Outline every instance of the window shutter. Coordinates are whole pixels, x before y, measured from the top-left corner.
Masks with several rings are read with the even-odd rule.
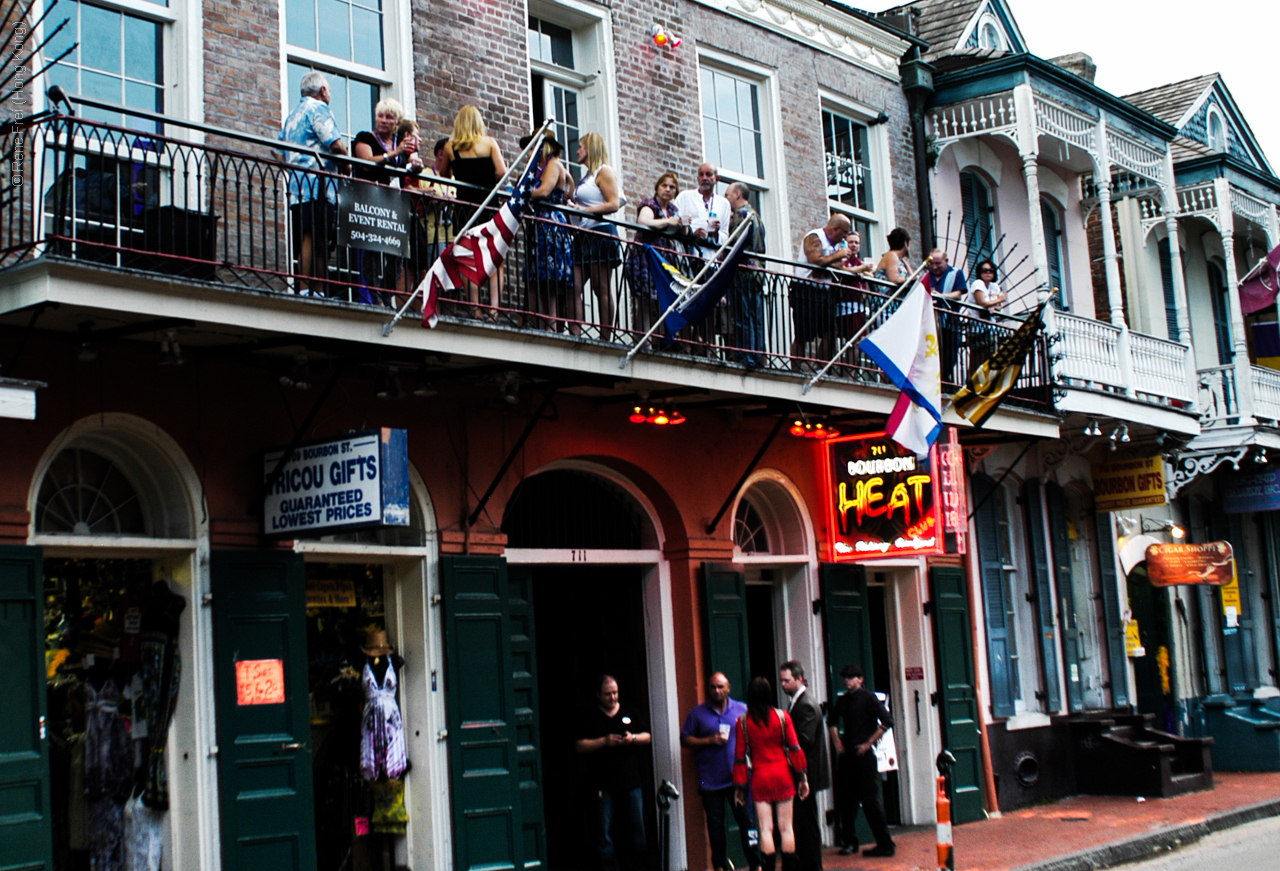
[[[829,697],[833,699],[843,690],[843,682],[837,672],[847,664],[857,664],[862,666],[865,672],[864,686],[873,692],[875,688],[865,566],[854,563],[825,563],[820,566],[820,577],[828,667]]]
[[[1041,203],[1043,232],[1045,237],[1049,286],[1052,290],[1052,297],[1055,307],[1061,310],[1064,306],[1063,281],[1061,262],[1061,234],[1056,210],[1050,203],[1042,199]]]
[[[992,236],[991,206],[989,193],[985,184],[973,173],[965,172],[960,174],[963,221],[967,249],[966,270],[970,275],[981,260],[992,258],[994,243]]]
[[[1051,713],[1058,710],[1060,693],[1057,656],[1056,629],[1053,613],[1054,595],[1049,566],[1049,558],[1043,512],[1043,492],[1039,479],[1029,479],[1024,486],[1024,500],[1028,521],[1027,530],[1036,595],[1045,699],[1045,711]]]
[[[1096,520],[1100,586],[1103,603],[1105,629],[1107,641],[1113,707],[1122,707],[1129,704],[1127,692],[1128,663],[1116,564],[1115,542],[1110,512],[1099,512],[1095,514]]]
[[[1179,328],[1177,315],[1170,242],[1168,238],[1158,241],[1158,251],[1166,315],[1168,338],[1172,341],[1178,341]]]
[[[1053,554],[1053,565],[1058,597],[1064,661],[1067,672],[1065,679],[1069,709],[1073,712],[1083,710],[1079,662],[1080,630],[1077,619],[1068,525],[1066,493],[1057,483],[1049,482],[1045,486],[1045,492],[1050,538]]]
[[[740,565],[729,563],[705,562],[703,566],[704,619],[710,670],[723,673],[740,694],[745,694],[750,676],[749,654],[744,571]]]
[[[974,475],[973,480],[973,495],[980,507],[974,515],[985,615],[992,710],[994,716],[1005,717],[1014,715],[1014,679],[1007,614],[1008,606],[999,546],[999,530],[993,480],[985,475]]]

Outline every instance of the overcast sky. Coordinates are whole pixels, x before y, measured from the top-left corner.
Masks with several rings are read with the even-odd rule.
[[[1071,0],[1062,3],[1043,0],[1007,0],[1031,52],[1045,58],[1081,51],[1090,55],[1098,66],[1096,83],[1117,96],[1217,71],[1221,74],[1274,169],[1280,159],[1280,112],[1276,111],[1279,53],[1274,44],[1278,7],[1275,0],[1236,0],[1223,6],[1185,0]],[[854,4],[875,12],[898,4],[879,0],[852,0]]]

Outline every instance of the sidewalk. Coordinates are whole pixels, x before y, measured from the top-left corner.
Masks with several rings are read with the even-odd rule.
[[[1168,799],[1148,799],[1143,803],[1132,797],[1076,796],[1053,804],[1016,810],[997,818],[954,827],[956,868],[965,871],[1078,871],[1115,865],[1196,840],[1208,834],[1265,817],[1280,816],[1280,772],[1252,773],[1215,773],[1215,789]],[[824,868],[832,871],[932,871],[936,868],[936,831],[933,826],[896,829],[897,856],[888,859],[842,856],[832,849],[824,854]]]

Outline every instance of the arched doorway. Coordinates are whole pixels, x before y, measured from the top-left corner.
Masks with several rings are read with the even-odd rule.
[[[536,699],[545,829],[548,868],[593,868],[597,863],[594,846],[596,811],[587,762],[575,750],[575,724],[596,702],[594,694],[601,674],[611,674],[619,683],[621,704],[637,713],[647,732],[658,731],[651,698],[650,628],[646,616],[645,582],[653,573],[657,536],[648,512],[622,483],[596,470],[557,467],[522,480],[508,502],[501,527],[508,537],[509,575],[513,588],[522,589],[529,611],[522,615],[533,649],[532,698]],[[645,808],[654,808],[652,754],[642,772]],[[655,858],[656,820],[647,819],[648,857]]]
[[[207,813],[217,774],[206,755],[195,750],[213,741],[205,696],[196,690],[207,671],[207,618],[198,604],[208,584],[200,555],[207,521],[197,475],[176,443],[151,423],[128,415],[106,414],[79,421],[54,439],[37,465],[28,494],[31,548],[21,548],[42,596],[27,613],[36,620],[42,645],[31,675],[44,698],[44,732],[64,740],[49,740],[45,767],[50,833],[39,847],[49,849],[49,866],[59,871],[89,864],[92,845],[77,837],[74,819],[87,810],[98,822],[99,840],[122,834],[125,813],[153,816],[163,828],[163,851],[177,864],[194,865],[217,835]],[[73,788],[76,735],[87,731],[80,710],[119,699],[121,712],[132,698],[132,715],[124,722],[131,745],[142,751],[121,763],[133,790],[105,792]]]

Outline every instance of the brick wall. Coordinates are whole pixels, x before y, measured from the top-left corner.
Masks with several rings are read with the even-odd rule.
[[[1094,208],[1089,214],[1086,227],[1091,267],[1091,275],[1096,319],[1107,322],[1111,320],[1111,309],[1107,285],[1101,216],[1099,208]],[[1120,289],[1127,323],[1129,318],[1123,261],[1123,248],[1121,244],[1119,218],[1114,202],[1111,207],[1116,250],[1120,269]]]
[[[205,0],[203,13],[205,116],[206,123],[242,132],[274,137],[279,131],[282,120],[279,116],[281,55],[280,34],[280,5],[273,3],[238,4],[229,0]]]

